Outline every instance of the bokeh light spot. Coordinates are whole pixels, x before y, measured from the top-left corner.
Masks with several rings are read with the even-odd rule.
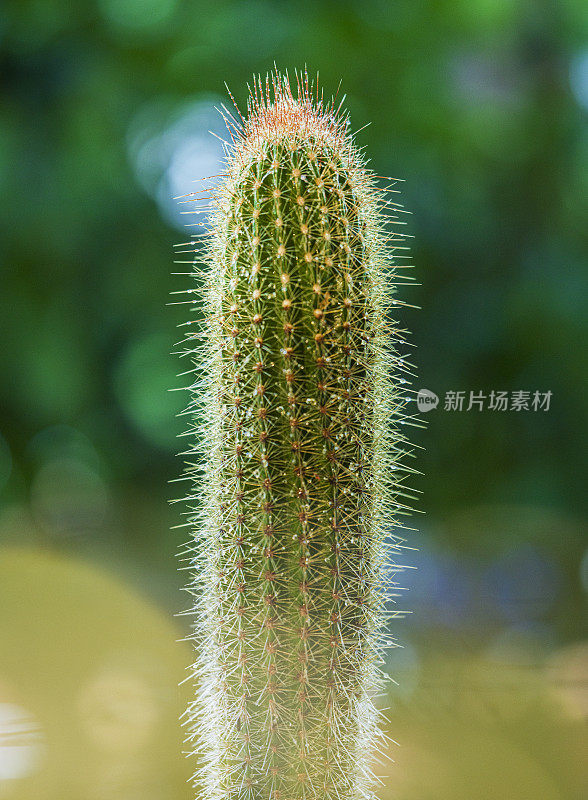
[[[573,643],[559,650],[547,663],[547,676],[552,687],[553,696],[557,700],[568,717],[577,720],[588,720],[588,641]]]
[[[103,16],[110,25],[123,31],[130,30],[139,30],[156,28],[169,19],[177,5],[177,0],[123,0],[100,0],[100,6]]]
[[[157,716],[157,710],[153,695],[152,689],[142,677],[122,670],[109,669],[101,672],[92,677],[81,689],[78,700],[78,707],[85,731],[94,744],[102,750],[108,752],[132,752],[143,747],[153,731]]]
[[[102,468],[102,463],[92,441],[83,433],[70,425],[60,424],[52,426],[43,429],[31,439],[27,447],[27,452],[38,465],[42,465],[48,461],[61,458],[77,460],[95,469]]]
[[[31,492],[31,506],[35,518],[43,527],[54,535],[77,536],[100,529],[105,522],[110,505],[109,492],[104,482],[96,471],[83,462],[76,459],[61,458],[50,461],[41,467],[33,482]]]
[[[42,737],[40,727],[32,715],[25,709],[13,703],[0,703],[0,782],[26,778],[37,771],[41,761],[43,749]]]
[[[588,49],[575,56],[572,60],[570,65],[569,76],[570,84],[572,92],[578,104],[588,111]]]
[[[173,361],[169,355],[171,343],[167,335],[160,333],[150,333],[143,337],[131,341],[115,369],[114,378],[114,389],[119,402],[126,416],[149,442],[164,449],[173,451],[176,447],[173,428],[170,424],[176,414],[182,410],[182,399],[179,392],[169,391],[178,386],[178,379],[175,374]]]
[[[128,133],[128,154],[138,182],[156,201],[161,215],[164,220],[184,233],[197,230],[203,224],[208,208],[206,200],[176,199],[192,193],[202,193],[203,189],[212,189],[222,168],[223,149],[222,142],[216,137],[227,138],[227,130],[220,114],[213,108],[224,101],[220,98],[211,96],[178,106],[171,104],[163,97],[140,110],[130,125]]]

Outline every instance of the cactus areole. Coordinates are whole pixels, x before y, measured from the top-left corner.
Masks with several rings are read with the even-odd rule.
[[[374,797],[371,758],[384,739],[373,700],[382,680],[382,651],[390,642],[385,626],[403,541],[398,532],[405,511],[403,476],[412,471],[401,461],[410,451],[401,432],[406,398],[405,363],[396,350],[401,337],[389,314],[397,282],[394,251],[403,241],[390,227],[401,212],[367,167],[348,130],[348,121],[334,102],[324,103],[302,74],[294,94],[286,77],[274,73],[263,86],[254,80],[246,118],[229,119],[232,141],[227,144],[225,171],[211,191],[212,206],[203,245],[197,245],[195,278],[204,278],[204,323],[185,340],[196,377],[187,410],[196,444],[187,455],[187,476],[194,484],[189,510],[192,536],[188,549],[197,661],[193,668],[196,697],[187,712],[188,743],[199,760],[194,782],[200,800],[359,800]]]

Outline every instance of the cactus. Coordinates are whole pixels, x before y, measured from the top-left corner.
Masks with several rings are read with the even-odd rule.
[[[190,387],[189,417],[197,445],[188,453],[187,478],[194,482],[189,522],[194,532],[187,554],[194,581],[188,588],[195,598],[193,636],[199,655],[193,671],[198,694],[187,713],[188,743],[202,758],[194,780],[203,800],[354,800],[373,797],[372,753],[382,738],[373,696],[380,686],[385,606],[403,539],[392,533],[404,511],[402,476],[412,471],[400,463],[409,450],[401,430],[406,393],[401,375],[407,370],[395,347],[403,338],[388,318],[397,280],[392,254],[403,238],[386,227],[399,210],[369,171],[348,130],[347,116],[315,94],[305,75],[297,77],[298,94],[292,92],[287,78],[274,73],[264,86],[254,80],[246,120],[226,115],[232,128],[224,175],[212,192],[213,205],[204,247],[194,248],[206,279],[204,325],[185,340],[198,379]]]

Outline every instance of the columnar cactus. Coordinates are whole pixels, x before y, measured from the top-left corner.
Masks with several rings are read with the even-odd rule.
[[[213,192],[214,204],[204,250],[206,280],[204,337],[195,350],[190,336],[188,350],[200,378],[192,385],[189,412],[197,442],[187,475],[195,480],[197,505],[189,556],[195,582],[189,587],[194,596],[197,698],[188,711],[189,736],[202,760],[195,779],[203,800],[355,800],[372,797],[371,753],[380,736],[373,696],[379,684],[386,592],[403,541],[391,532],[403,510],[400,459],[408,450],[400,430],[406,393],[398,376],[404,367],[395,349],[399,337],[388,317],[395,280],[392,252],[400,241],[385,228],[393,205],[367,169],[341,113],[312,95],[307,79],[299,79],[295,97],[286,78],[274,74],[264,90],[255,82],[246,118],[235,124],[223,177]]]

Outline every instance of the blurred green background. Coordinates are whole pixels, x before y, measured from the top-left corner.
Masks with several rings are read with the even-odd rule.
[[[588,710],[586,471],[588,187],[588,8],[584,0],[305,0],[297,2],[215,0],[5,0],[0,15],[1,344],[0,349],[0,798],[12,800],[187,800],[191,797],[178,720],[191,690],[182,681],[191,656],[181,611],[187,605],[175,556],[184,538],[179,507],[167,503],[181,491],[167,482],[180,474],[182,393],[181,362],[170,354],[189,308],[166,305],[169,293],[190,286],[187,277],[172,276],[173,244],[189,238],[175,196],[193,190],[193,179],[219,172],[221,120],[213,106],[226,101],[225,80],[243,108],[250,75],[272,67],[318,71],[327,96],[342,84],[354,129],[372,123],[358,135],[379,174],[401,177],[419,285],[402,290],[402,299],[423,309],[403,311],[399,321],[413,332],[419,386],[434,390],[443,400],[413,437],[421,447],[416,486],[424,495],[410,554],[402,608],[412,613],[392,627],[403,646],[389,653],[387,667],[394,680],[384,701],[393,765],[382,766],[382,800],[580,800],[588,790],[584,756]],[[550,411],[444,412],[443,395],[450,390],[553,391]]]

